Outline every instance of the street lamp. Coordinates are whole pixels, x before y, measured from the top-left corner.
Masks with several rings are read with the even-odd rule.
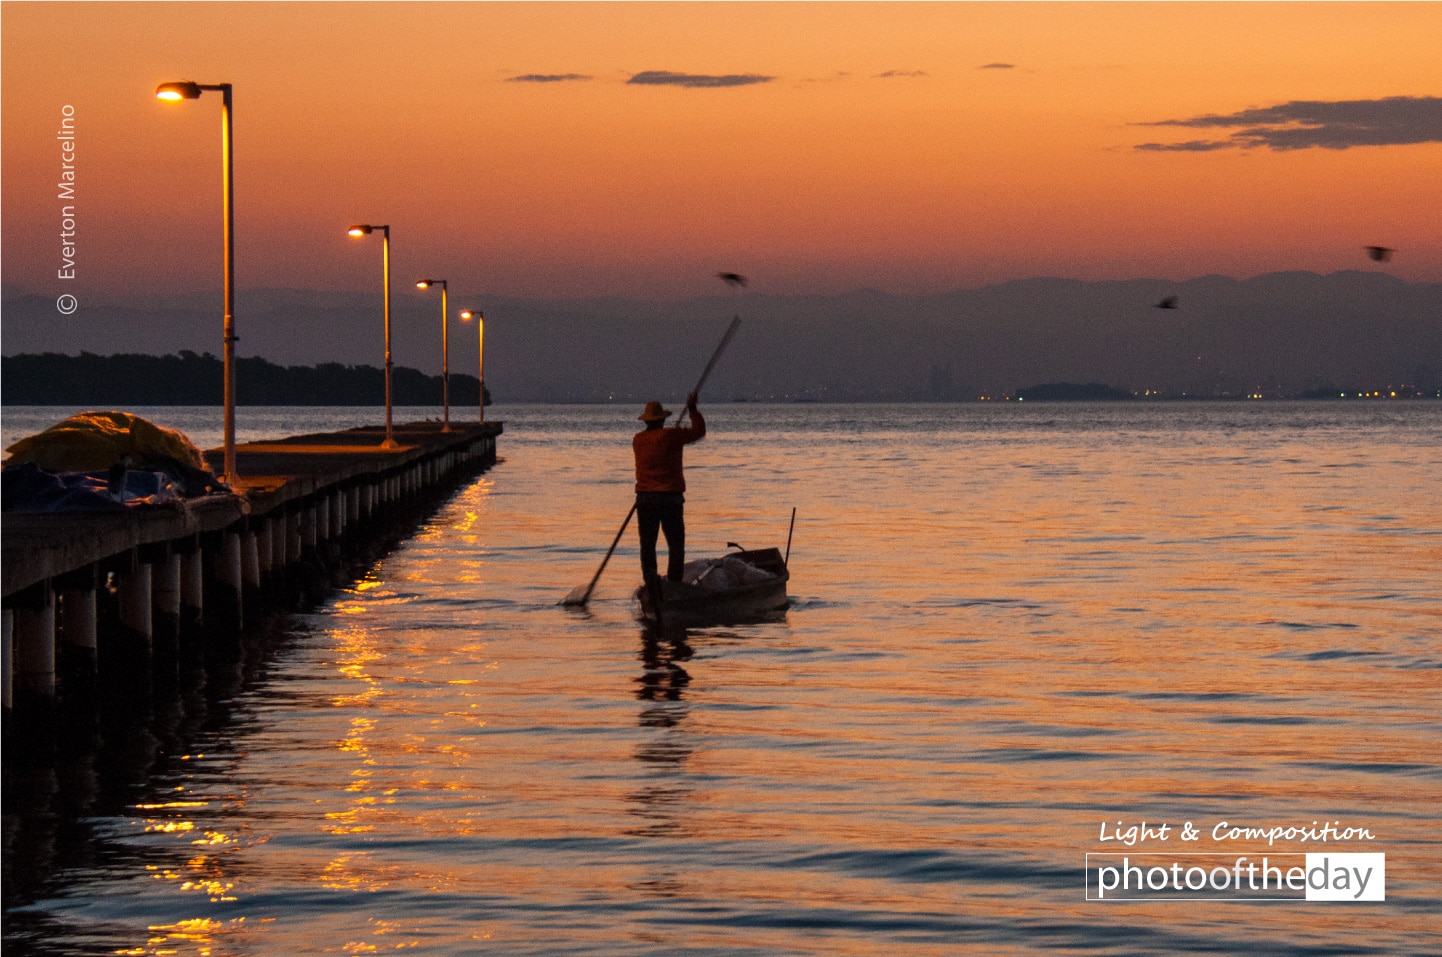
[[[479,422],[484,423],[485,390],[484,381],[484,321],[482,312],[478,310],[464,309],[457,314],[462,321],[468,321],[472,318],[476,319],[478,332],[478,369],[480,382],[479,393]]]
[[[443,279],[423,279],[416,282],[416,288],[424,290],[433,285],[441,286],[442,310],[443,350],[443,432],[451,431],[449,425],[448,347],[448,309],[447,300],[448,292],[447,281]]]
[[[223,340],[223,384],[224,430],[223,479],[233,485],[237,478],[235,443],[235,400],[234,345],[236,340],[233,311],[234,301],[234,247],[232,85],[227,83],[201,85],[191,81],[163,83],[155,91],[159,100],[175,102],[186,99],[198,99],[204,91],[220,91],[222,95],[222,152],[223,230],[224,258],[223,267],[224,307]]]
[[[393,437],[392,414],[392,360],[391,337],[390,229],[390,225],[361,225],[351,226],[347,233],[352,237],[363,237],[377,230],[381,231],[383,235],[384,332],[385,343],[384,364],[385,407],[385,437],[381,448],[392,449],[399,447]]]

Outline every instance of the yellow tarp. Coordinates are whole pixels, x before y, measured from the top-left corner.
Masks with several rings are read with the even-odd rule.
[[[161,427],[130,413],[115,411],[91,411],[74,415],[40,433],[22,439],[9,446],[6,466],[30,463],[47,470],[88,472],[108,469],[125,454],[129,454],[136,465],[156,456],[166,456],[198,469],[207,469],[201,450],[181,432]]]

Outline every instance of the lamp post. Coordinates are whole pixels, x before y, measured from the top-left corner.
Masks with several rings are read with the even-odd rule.
[[[377,230],[381,230],[383,237],[384,332],[385,346],[384,361],[385,417],[385,437],[381,447],[387,449],[398,448],[393,436],[392,415],[392,360],[391,337],[390,229],[389,225],[369,225],[361,224],[350,228],[347,234],[353,237],[363,237]]]
[[[416,288],[424,290],[433,285],[439,285],[441,289],[442,307],[443,355],[443,432],[450,432],[449,419],[448,346],[448,311],[447,298],[448,294],[447,279],[423,279],[416,282]]]
[[[163,83],[156,90],[157,99],[174,102],[186,99],[198,99],[205,90],[222,92],[222,141],[223,267],[224,307],[223,336],[223,391],[224,423],[223,480],[233,484],[237,478],[235,443],[235,399],[234,344],[237,339],[234,327],[234,245],[232,87],[230,83],[200,84],[190,81]]]
[[[475,317],[478,331],[478,349],[479,395],[479,422],[484,423],[485,390],[484,381],[484,321],[482,312],[478,310],[464,309],[457,314],[462,321],[468,321]]]

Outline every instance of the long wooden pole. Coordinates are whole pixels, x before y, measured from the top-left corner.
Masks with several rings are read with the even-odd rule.
[[[595,574],[587,585],[574,590],[560,603],[564,605],[584,605],[588,602],[589,598],[636,510],[636,506],[633,502],[631,508],[612,542]]]
[[[788,534],[786,552],[783,561],[783,565],[789,567],[789,553],[791,545],[797,508],[793,507],[791,514],[790,524],[788,530]]]
[[[741,322],[739,316],[733,316],[733,320],[728,326],[720,342],[714,351],[691,394],[699,395],[700,392],[716,363],[737,330]],[[681,427],[682,416],[678,414],[675,427]]]

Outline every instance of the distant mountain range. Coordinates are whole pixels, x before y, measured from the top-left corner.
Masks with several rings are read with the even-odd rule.
[[[778,296],[752,292],[663,303],[614,299],[560,301],[473,297],[486,313],[486,384],[501,402],[678,399],[691,387],[733,312],[744,324],[707,385],[707,399],[937,400],[1007,394],[1036,383],[1100,383],[1116,389],[1172,395],[1293,395],[1332,386],[1413,386],[1436,389],[1442,379],[1442,283],[1409,283],[1379,272],[1346,271],[1324,275],[1302,272],[1272,273],[1245,280],[1209,276],[1178,282],[1150,279],[1092,282],[1041,277],[928,296],[900,296],[865,289],[837,295]],[[53,300],[7,286],[3,292],[3,353],[219,353],[220,294],[88,304],[70,317],[58,315]],[[383,346],[380,300],[376,294],[260,289],[237,292],[238,353],[286,365],[380,365]],[[393,303],[394,361],[435,375],[440,369],[441,333],[435,300],[397,291]],[[454,320],[449,334],[452,373],[477,371],[475,330]],[[1170,296],[1176,308],[1158,308]]]

